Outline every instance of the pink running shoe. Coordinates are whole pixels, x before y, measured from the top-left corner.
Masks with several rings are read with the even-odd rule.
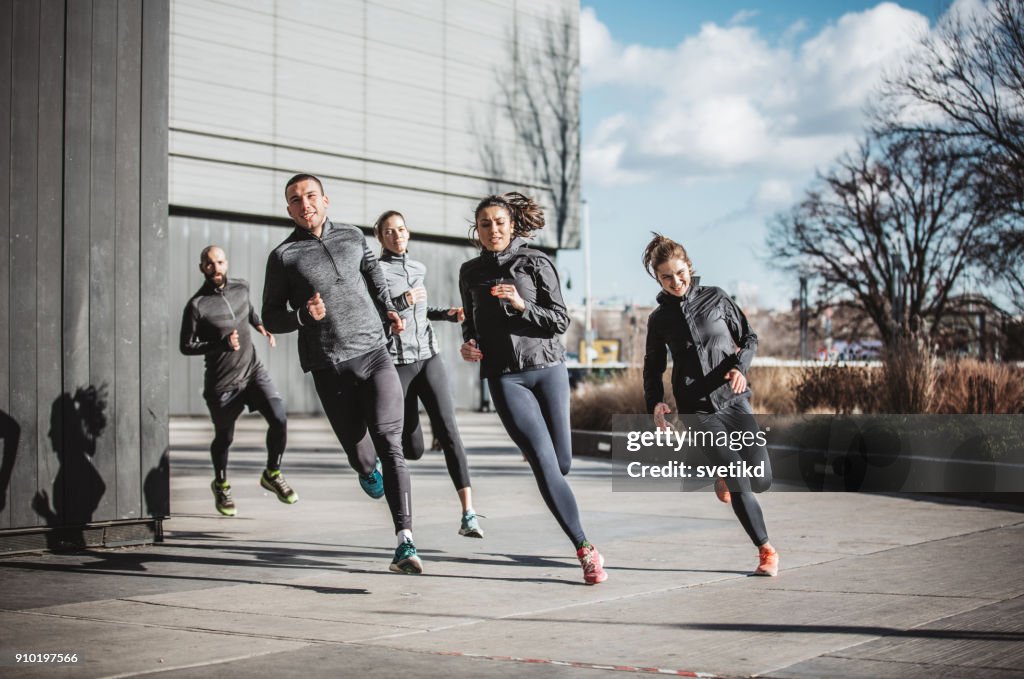
[[[604,558],[592,544],[585,542],[583,546],[577,552],[583,571],[584,579],[585,583],[591,585],[603,582],[608,578],[607,574],[603,568]]]
[[[720,477],[715,480],[714,487],[715,492],[719,501],[727,504],[731,502],[731,493],[726,483],[725,479]]]
[[[752,575],[759,576],[767,576],[772,577],[777,576],[778,572],[779,558],[778,553],[774,548],[764,545],[759,548],[759,565]]]

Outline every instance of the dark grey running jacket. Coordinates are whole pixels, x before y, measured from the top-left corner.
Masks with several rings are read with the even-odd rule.
[[[722,289],[699,286],[700,277],[695,277],[688,292],[681,298],[662,292],[657,297],[659,306],[649,315],[643,375],[645,400],[649,414],[664,397],[662,376],[666,367],[666,345],[671,352],[673,360],[671,383],[678,413],[715,412],[741,398],[750,398],[750,388],[735,395],[723,376],[734,367],[747,376],[758,344],[758,339],[741,310]]]
[[[264,289],[262,312],[265,328],[274,333],[299,332],[299,359],[304,372],[316,371],[362,355],[386,345],[387,311],[394,311],[383,272],[376,258],[367,246],[363,233],[355,226],[326,221],[320,239],[303,229],[295,228],[290,236],[273,250],[268,258]],[[318,291],[326,307],[326,316],[320,321],[313,320],[306,310],[306,302]]]
[[[527,247],[524,239],[516,237],[501,253],[483,252],[477,257],[464,263],[460,270],[459,283],[465,313],[463,340],[475,339],[483,355],[480,375],[484,378],[557,365],[565,361],[565,351],[559,336],[567,330],[570,320],[561,294],[558,276],[554,264],[544,252]],[[512,282],[527,305],[523,312],[516,311],[510,304],[491,295],[490,288],[500,282]]]
[[[218,288],[207,280],[185,305],[179,337],[179,350],[186,355],[203,355],[205,364],[204,396],[224,393],[248,382],[260,365],[255,352],[247,325],[257,328],[263,323],[250,304],[248,283],[244,280],[227,278],[223,288]],[[234,352],[227,339],[234,330],[238,330],[239,350]]]

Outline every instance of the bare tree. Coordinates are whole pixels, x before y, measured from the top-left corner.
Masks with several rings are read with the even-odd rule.
[[[549,223],[555,225],[558,247],[578,246],[578,231],[569,229],[579,200],[580,174],[580,119],[579,115],[580,73],[578,28],[572,11],[565,7],[561,13],[543,18],[540,32],[526,31],[516,23],[508,36],[508,58],[496,75],[500,89],[496,105],[502,116],[509,122],[529,164],[529,182],[542,187],[550,194]],[[483,165],[488,174],[507,171],[512,162],[501,155],[501,145],[495,142],[493,128],[486,120],[474,125]],[[530,41],[539,35],[541,42]]]
[[[769,249],[778,262],[818,281],[822,302],[860,307],[871,318],[887,346],[899,340],[927,337],[941,320],[955,284],[972,265],[972,248],[992,225],[988,213],[977,210],[969,186],[972,178],[971,163],[943,140],[921,134],[906,134],[863,142],[858,151],[841,157],[832,171],[820,176],[801,202],[789,212],[777,216],[770,230]]]
[[[881,129],[899,134],[921,132],[944,139],[960,153],[973,160],[974,174],[971,188],[975,193],[979,208],[989,210],[1002,227],[990,231],[976,243],[975,257],[986,264],[991,282],[1004,284],[1011,298],[1024,305],[1024,204],[1024,0],[990,0],[979,14],[948,13],[934,32],[922,40],[921,54],[887,82],[880,111]]]

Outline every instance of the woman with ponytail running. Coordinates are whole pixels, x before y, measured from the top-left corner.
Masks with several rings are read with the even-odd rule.
[[[664,401],[662,376],[666,368],[666,345],[671,352],[673,360],[671,386],[679,413],[694,415],[701,431],[727,434],[726,440],[733,440],[732,432],[750,432],[755,435],[759,432],[750,403],[751,394],[746,377],[757,347],[757,338],[742,312],[725,292],[718,287],[702,286],[684,246],[656,233],[642,255],[644,268],[663,288],[657,299],[659,305],[649,316],[643,374],[646,406],[659,428],[669,427],[665,417],[672,410]],[[775,576],[778,571],[778,553],[770,543],[763,515],[755,494],[767,490],[771,484],[771,470],[766,448],[755,444],[736,451],[727,446],[712,446],[707,452],[716,466],[742,461],[755,466],[764,462],[764,478],[739,477],[715,480],[715,492],[722,502],[730,503],[743,528],[759,551],[759,564],[752,575]]]
[[[482,253],[462,266],[459,281],[464,311],[462,358],[481,364],[481,378],[486,379],[495,408],[508,434],[522,451],[532,469],[544,501],[576,549],[586,584],[597,584],[607,579],[600,552],[588,541],[582,527],[575,497],[566,479],[572,459],[569,417],[569,381],[560,337],[570,325],[554,264],[543,252],[528,247],[525,238],[544,226],[543,212],[535,202],[518,192],[486,197],[477,205],[470,238]]]

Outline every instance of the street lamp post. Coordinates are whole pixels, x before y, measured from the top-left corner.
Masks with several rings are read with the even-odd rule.
[[[584,253],[584,289],[585,301],[583,347],[584,356],[582,362],[588,368],[591,364],[591,351],[592,333],[591,329],[592,321],[591,281],[590,266],[590,244],[589,221],[589,209],[588,202],[584,199],[582,203],[582,212],[581,237]]]

